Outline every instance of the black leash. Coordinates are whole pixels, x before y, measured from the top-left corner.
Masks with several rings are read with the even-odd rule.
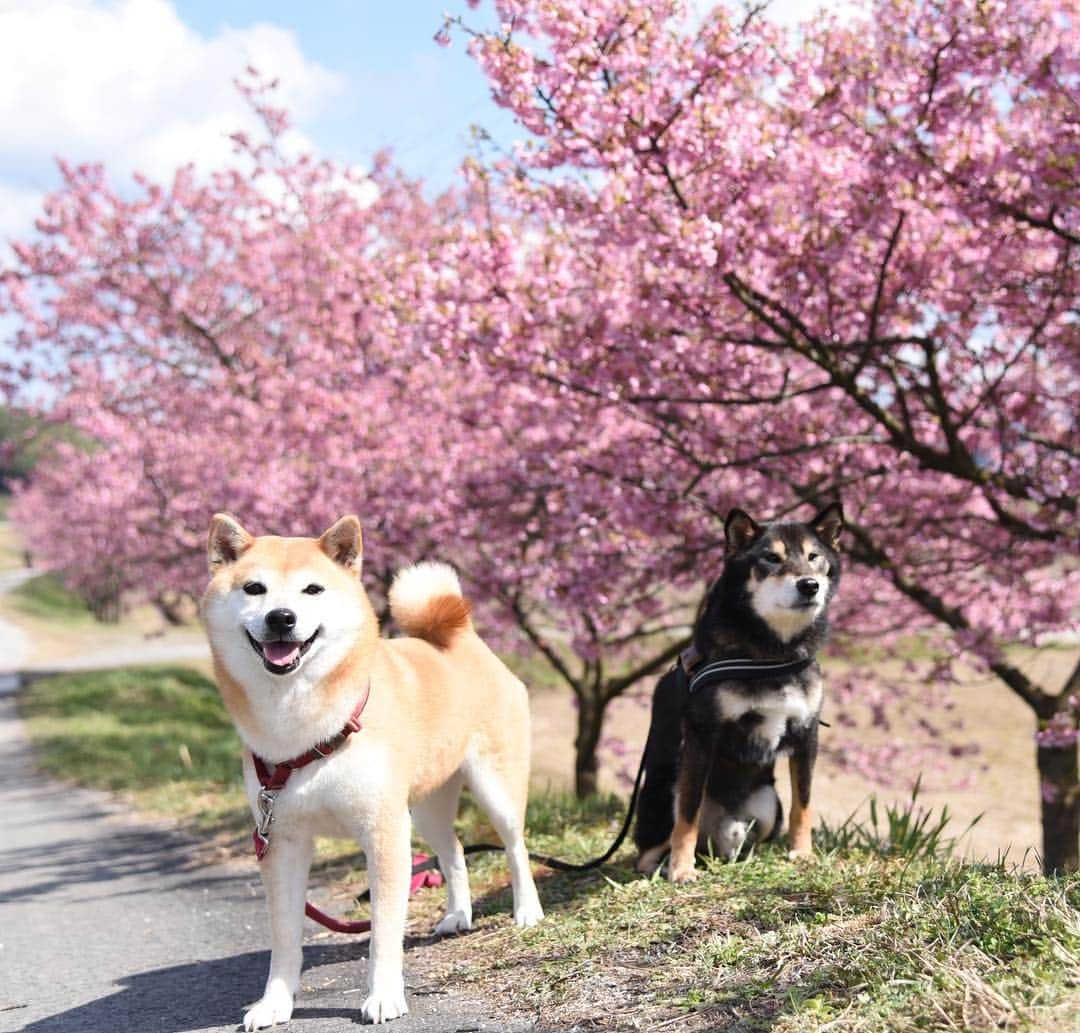
[[[573,863],[549,856],[529,853],[529,858],[554,870],[568,872],[582,872],[592,870],[606,863],[621,847],[630,828],[636,809],[637,800],[645,768],[646,753],[644,749],[628,805],[625,819],[619,833],[604,854],[583,863]],[[488,849],[501,850],[500,846],[488,846]],[[466,852],[480,852],[475,849],[466,848]]]
[[[586,862],[574,863],[550,856],[530,852],[528,856],[531,860],[558,871],[569,872],[584,872],[597,868],[607,862],[621,847],[629,831],[633,818],[645,768],[645,752],[643,751],[623,824],[615,839],[603,854]],[[500,852],[505,849],[504,845],[481,843],[465,846],[462,851],[466,856],[488,852]],[[433,856],[413,867],[411,874],[415,875],[438,868],[438,858]],[[369,900],[370,888],[355,898],[357,903]]]

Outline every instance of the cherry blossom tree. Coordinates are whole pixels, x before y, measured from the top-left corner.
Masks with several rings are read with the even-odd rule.
[[[876,0],[863,18],[842,22],[825,15],[787,34],[752,9],[717,8],[701,21],[675,0],[637,4],[499,0],[500,31],[470,34],[470,48],[531,137],[515,154],[490,163],[506,201],[545,227],[527,269],[504,276],[504,340],[476,337],[472,346],[512,375],[543,376],[589,406],[616,407],[650,431],[633,463],[614,450],[605,469],[611,482],[665,494],[682,508],[718,512],[733,500],[774,514],[842,492],[860,581],[848,626],[884,640],[917,630],[938,635],[943,655],[985,667],[1030,707],[1037,721],[1046,867],[1076,869],[1080,818],[1076,747],[1080,666],[1063,685],[1037,684],[1005,648],[1074,626],[1077,599],[1076,532],[1080,207],[1080,20],[1071,6],[1052,0]],[[684,539],[700,555],[701,534]]]

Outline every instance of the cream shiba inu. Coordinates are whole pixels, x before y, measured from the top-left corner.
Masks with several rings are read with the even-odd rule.
[[[390,612],[408,637],[384,640],[360,579],[362,540],[358,519],[344,516],[319,538],[253,537],[228,515],[217,514],[209,531],[210,581],[201,604],[219,688],[245,745],[244,777],[253,812],[264,833],[261,872],[270,914],[272,959],[263,997],[244,1015],[244,1029],[253,1030],[289,1021],[300,979],[306,885],[315,834],[351,835],[365,851],[372,890],[372,931],[368,995],[361,1008],[363,1020],[380,1023],[407,1013],[403,975],[403,939],[411,868],[410,813],[421,836],[434,848],[448,885],[448,905],[436,933],[460,932],[471,927],[471,901],[463,852],[453,827],[460,790],[467,785],[505,843],[513,888],[514,918],[519,926],[531,926],[543,917],[522,836],[529,767],[529,715],[525,688],[476,635],[455,573],[442,564],[421,564],[400,572],[390,591]],[[263,773],[317,748],[313,763],[295,767],[267,805],[254,754]]]

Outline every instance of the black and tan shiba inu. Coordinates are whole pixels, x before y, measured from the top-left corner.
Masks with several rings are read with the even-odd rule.
[[[653,872],[670,847],[669,877],[676,882],[695,878],[695,853],[708,847],[733,860],[748,843],[775,837],[782,822],[782,809],[775,789],[773,769],[777,754],[789,753],[792,796],[789,843],[793,856],[811,853],[810,789],[817,749],[823,682],[815,657],[827,634],[827,608],[837,588],[841,566],[837,548],[843,525],[842,507],[834,502],[805,524],[796,522],[757,523],[741,509],[732,510],[725,523],[725,567],[701,603],[690,648],[656,686],[646,753],[646,777],[639,804],[635,833],[639,871]]]

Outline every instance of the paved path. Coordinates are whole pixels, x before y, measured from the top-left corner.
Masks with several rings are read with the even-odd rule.
[[[19,678],[10,673],[29,652],[17,631],[0,620],[0,1033],[24,1029],[28,1033],[219,1033],[236,1030],[244,1007],[260,995],[268,963],[266,918],[255,865],[209,866],[198,861],[192,844],[172,830],[133,820],[105,795],[61,786],[34,773],[30,748],[14,707]],[[343,937],[325,933],[309,923],[302,991],[289,1029],[294,1033],[327,1033],[354,1029],[366,982],[367,937]],[[524,1033],[532,1024],[493,1018],[484,1004],[426,985],[421,945],[413,945],[405,955],[411,1014],[387,1027],[397,1033],[491,1030]]]

